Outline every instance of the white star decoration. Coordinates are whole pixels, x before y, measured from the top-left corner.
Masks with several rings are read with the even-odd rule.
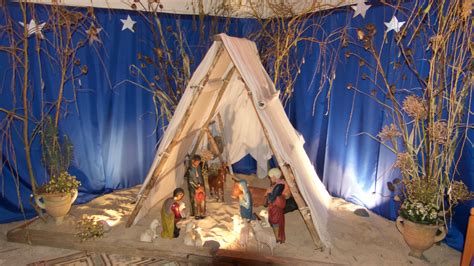
[[[42,34],[42,30],[46,23],[36,24],[35,20],[31,19],[29,23],[26,26],[28,30],[28,37],[29,37],[33,34],[40,35],[38,36],[42,39],[44,39],[44,35]],[[24,23],[20,21],[19,24],[25,27]]]
[[[359,15],[361,15],[364,19],[366,14],[367,10],[372,6],[370,5],[365,4],[366,0],[357,0],[355,1],[356,5],[351,6],[354,11],[355,11],[353,17],[354,18]]]
[[[122,31],[128,29],[133,32],[134,32],[134,28],[133,27],[136,22],[135,20],[134,22],[128,14],[127,19],[120,19],[123,24]]]
[[[387,33],[392,30],[393,30],[398,33],[401,28],[405,23],[405,21],[401,22],[399,22],[397,18],[394,15],[390,21],[391,22],[384,22],[387,28],[386,33]]]
[[[99,34],[102,30],[102,28],[97,28],[93,22],[88,30],[86,30],[89,40],[89,45],[91,45],[94,41],[101,42],[99,38],[98,39]]]

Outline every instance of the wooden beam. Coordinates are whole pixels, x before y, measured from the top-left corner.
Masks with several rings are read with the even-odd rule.
[[[259,114],[252,96],[252,93],[248,87],[244,82],[245,87],[247,91],[248,95],[263,131],[268,144],[278,163],[284,174],[283,176],[287,182],[291,192],[292,193],[301,215],[309,231],[315,245],[317,249],[322,249],[323,247],[321,243],[320,238],[314,225],[307,213],[302,213],[308,211],[309,211],[308,207],[306,203],[299,192],[293,173],[291,168],[287,168],[288,165],[284,163],[281,157],[279,156],[271,142],[268,131],[265,126]]]
[[[36,218],[21,225],[7,232],[6,237],[9,242],[12,242],[53,247],[79,250],[79,251],[116,254],[139,257],[156,258],[179,262],[184,264],[213,265],[287,265],[291,264],[302,265],[344,265],[333,260],[323,258],[315,260],[311,259],[287,257],[272,255],[254,251],[246,251],[219,249],[215,253],[211,248],[205,247],[194,247],[172,242],[168,245],[162,245],[155,243],[149,243],[126,239],[112,240],[106,235],[102,238],[81,242],[72,232],[31,229],[27,227],[36,221],[39,222]],[[120,226],[111,230],[124,230]],[[51,229],[59,230],[55,227]]]
[[[40,245],[61,248],[73,249],[83,251],[108,253],[109,254],[119,254],[131,256],[164,258],[173,261],[203,264],[212,264],[213,256],[210,249],[205,247],[198,248],[186,246],[182,244],[179,247],[179,251],[176,247],[162,246],[158,247],[149,243],[122,239],[117,240],[112,244],[105,238],[96,239],[92,241],[86,241],[82,242],[72,233],[59,232],[24,228],[16,228],[7,233],[7,240],[11,242],[24,243],[35,245]]]
[[[222,43],[218,49],[216,56],[213,60],[208,72],[204,78],[201,83],[193,92],[193,97],[189,105],[186,110],[182,120],[178,126],[177,132],[175,134],[171,142],[168,146],[164,152],[162,157],[158,165],[153,172],[152,176],[150,180],[147,184],[142,194],[138,195],[138,199],[136,204],[126,224],[127,229],[132,225],[142,206],[144,201],[155,184],[158,178],[161,173],[170,153],[173,149],[179,142],[179,138],[183,132],[189,118],[191,114],[191,111],[196,103],[203,89],[206,85],[209,79],[211,74],[220,58],[220,56],[224,50]]]
[[[243,251],[235,250],[219,249],[213,262],[217,264],[230,265],[345,265],[343,264],[337,263],[330,261],[328,258],[327,261],[321,260],[311,260],[303,258],[297,258],[285,257],[274,255],[267,254],[259,252],[251,251]]]
[[[227,88],[231,78],[232,78],[233,74],[236,70],[235,65],[225,76],[223,82],[224,82],[223,87],[221,87],[217,97],[214,103],[210,113],[199,134],[196,142],[191,154],[191,157],[195,154],[200,143],[201,142],[205,132],[204,132],[209,126],[217,110],[218,105],[224,93]]]

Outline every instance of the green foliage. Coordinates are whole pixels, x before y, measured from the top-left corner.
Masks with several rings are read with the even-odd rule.
[[[57,127],[54,123],[51,117],[47,117],[44,126],[42,133],[43,164],[49,173],[51,180],[59,176],[63,173],[66,172],[73,158],[73,151],[74,147],[68,137],[65,134],[60,140]]]
[[[49,179],[49,182],[42,186],[42,192],[49,193],[69,193],[75,190],[81,185],[80,181],[77,180],[75,176],[73,176],[66,172],[62,172],[58,177]]]
[[[80,186],[80,182],[73,176],[68,173],[67,170],[73,158],[73,151],[74,147],[68,137],[65,134],[60,140],[57,127],[53,122],[52,117],[46,117],[45,124],[42,133],[43,164],[47,170],[50,177],[49,181],[38,190],[42,193],[68,193],[74,191]]]
[[[94,218],[90,218],[86,216],[83,216],[77,223],[77,229],[78,231],[75,236],[79,238],[81,242],[91,239],[95,239],[103,237],[104,233],[105,232],[103,223],[99,221],[95,221],[95,219]]]

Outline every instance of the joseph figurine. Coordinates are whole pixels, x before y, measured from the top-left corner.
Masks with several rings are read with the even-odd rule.
[[[202,172],[201,159],[200,155],[194,155],[191,160],[191,163],[186,172],[185,176],[188,186],[190,203],[191,205],[191,216],[196,216],[196,204],[195,199],[196,189],[200,187],[204,187],[204,180]],[[204,218],[200,216],[194,218],[198,219]]]

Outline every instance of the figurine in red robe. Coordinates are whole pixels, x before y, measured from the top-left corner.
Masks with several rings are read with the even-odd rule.
[[[285,184],[278,182],[281,177],[281,172],[277,169],[274,168],[269,172],[269,176],[271,180],[272,187],[268,189],[267,195],[268,215],[268,219],[271,226],[274,232],[276,239],[278,243],[284,243],[286,238],[285,235],[285,212],[286,200],[284,192],[285,190]]]
[[[180,211],[180,202],[184,196],[184,190],[181,188],[176,188],[173,192],[173,197],[166,199],[161,210],[162,228],[161,237],[170,239],[173,238],[177,238],[179,235],[179,229],[176,224],[183,218]]]

